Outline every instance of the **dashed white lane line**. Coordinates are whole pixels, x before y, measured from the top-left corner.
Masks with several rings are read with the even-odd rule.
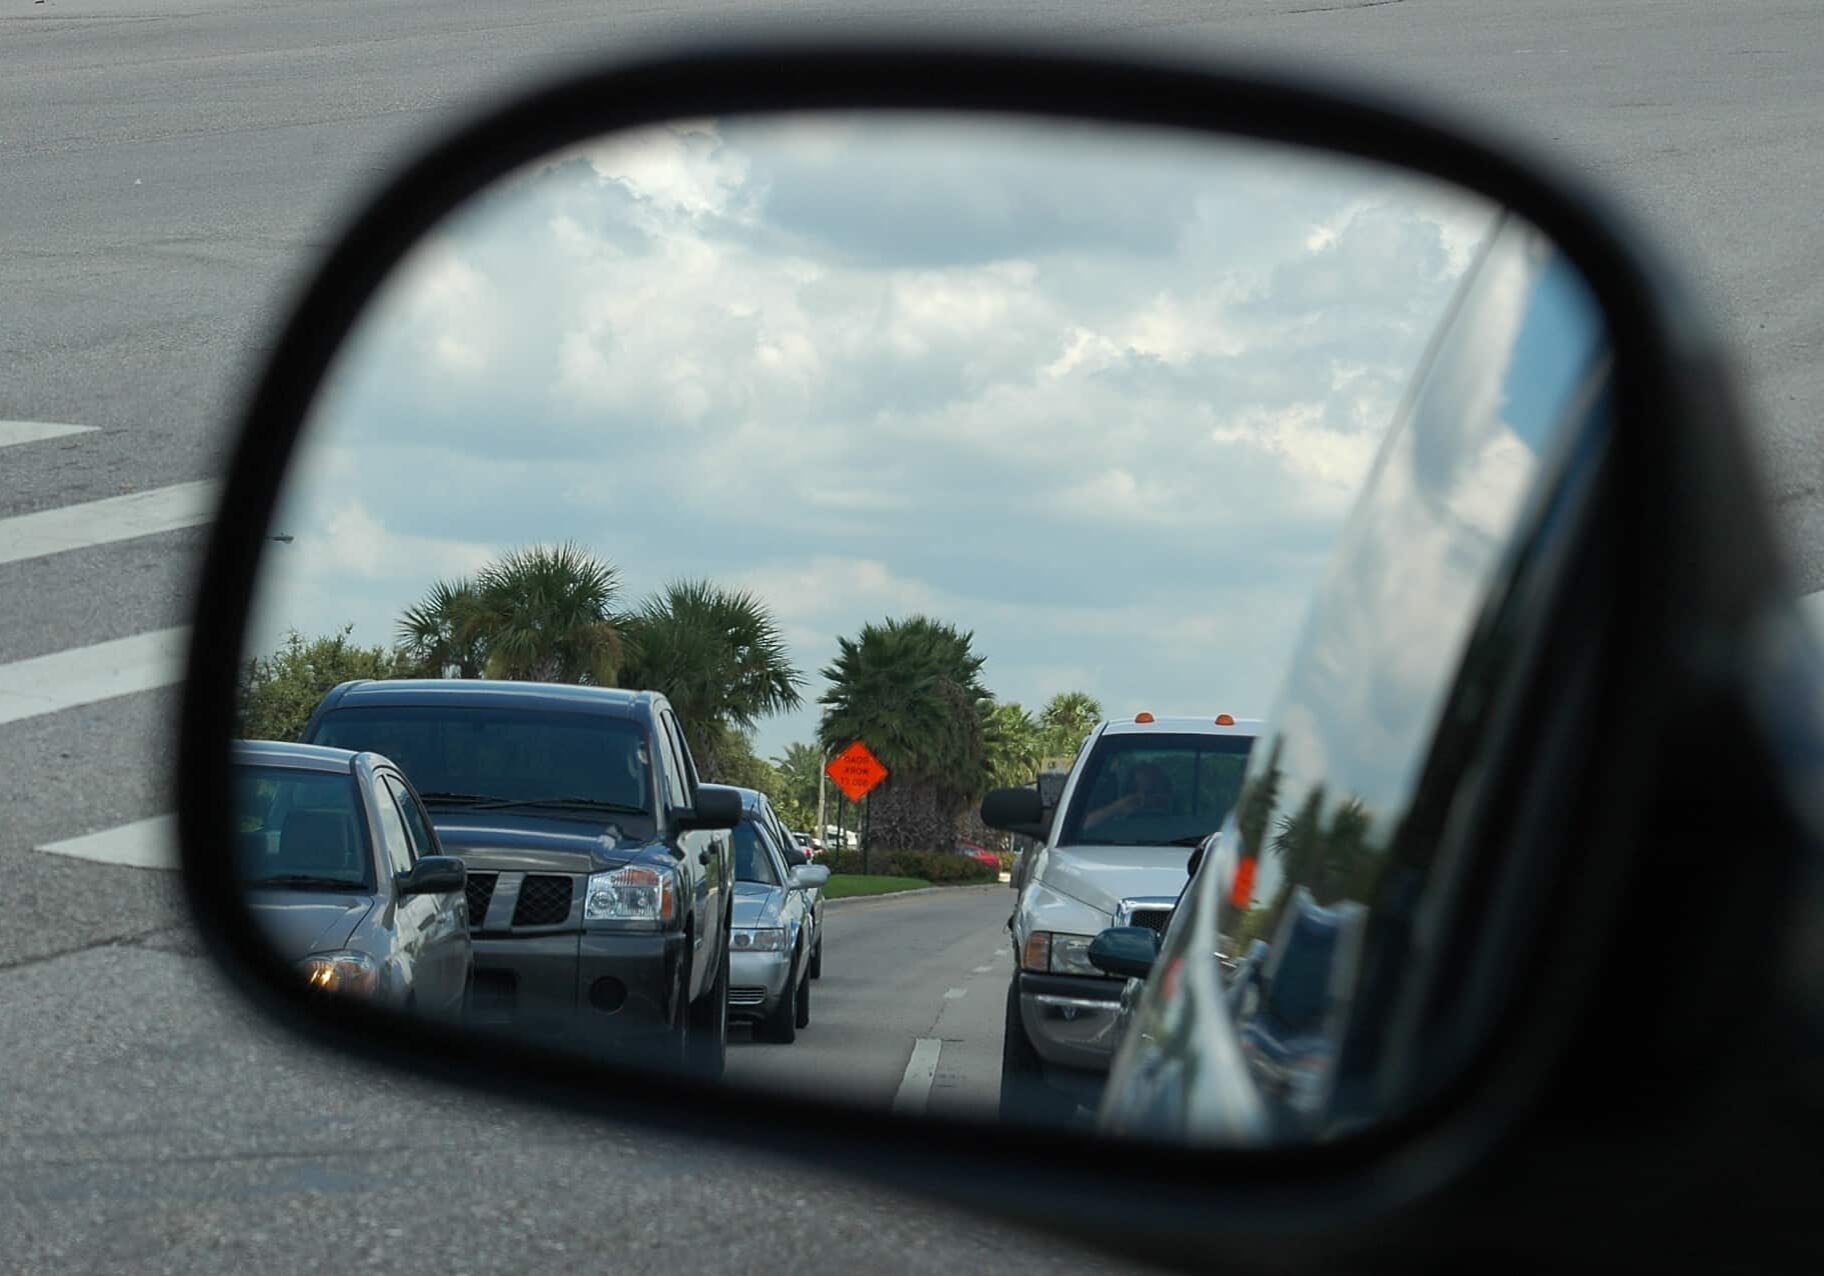
[[[187,628],[180,626],[0,665],[0,725],[173,684],[182,679]]]
[[[93,432],[97,427],[40,422],[0,420],[0,447],[36,442],[83,433]]]
[[[925,1110],[936,1074],[941,1048],[941,1040],[934,1038],[921,1038],[916,1041],[892,1105],[893,1112],[920,1116]]]
[[[967,988],[951,988],[945,991],[944,996],[946,1000],[954,1000],[965,996],[967,992]]]
[[[82,836],[46,844],[37,848],[41,852],[103,863],[147,869],[174,870],[178,868],[176,848],[176,816],[167,814]]]
[[[991,971],[995,968],[991,965],[983,965],[973,968],[973,973],[980,974],[993,972]]]
[[[0,519],[0,563],[12,562],[203,525],[213,518],[218,485],[215,480],[202,480]]]

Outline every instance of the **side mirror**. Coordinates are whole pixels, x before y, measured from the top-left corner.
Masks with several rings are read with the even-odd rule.
[[[830,871],[827,866],[807,864],[793,868],[791,882],[794,888],[820,888],[826,885],[830,876]]]
[[[425,856],[417,861],[410,872],[397,876],[399,893],[403,896],[430,894],[447,894],[463,890],[466,883],[466,867],[463,859],[453,856]]]
[[[991,790],[983,799],[980,809],[981,820],[990,828],[1024,835],[1042,841],[1048,832],[1042,800],[1036,789],[1027,787],[1008,787]]]
[[[675,813],[675,819],[683,831],[733,829],[739,825],[745,814],[740,794],[733,789],[719,785],[703,784],[698,787],[695,806]]]
[[[1104,973],[1121,978],[1146,979],[1157,958],[1161,941],[1159,933],[1147,927],[1123,926],[1103,930],[1093,940],[1088,950],[1089,961]]]

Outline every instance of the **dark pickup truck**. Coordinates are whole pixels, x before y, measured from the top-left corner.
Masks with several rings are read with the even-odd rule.
[[[649,1056],[663,1066],[719,1077],[725,1060],[733,871],[732,829],[743,816],[738,792],[701,782],[674,712],[662,695],[592,687],[474,680],[402,680],[345,682],[326,695],[303,731],[304,742],[384,753],[417,787],[445,851],[465,860],[474,961],[470,1022],[557,1041],[600,1057]]]

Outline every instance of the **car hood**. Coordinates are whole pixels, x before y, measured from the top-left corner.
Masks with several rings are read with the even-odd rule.
[[[1122,847],[1086,845],[1054,848],[1048,852],[1042,878],[1044,884],[1083,903],[1112,915],[1122,899],[1142,897],[1176,899],[1186,883],[1190,848],[1166,847]]]
[[[432,820],[444,853],[463,858],[468,869],[482,871],[518,871],[586,874],[616,867],[633,858],[648,839],[643,830],[635,832],[608,820],[586,820],[504,812],[472,811],[454,808],[432,811]]]
[[[776,924],[782,908],[784,893],[779,887],[749,882],[736,882],[733,905],[733,926],[748,927]]]
[[[244,897],[255,920],[283,959],[294,960],[312,953],[345,947],[354,931],[374,906],[374,896],[343,892],[288,890],[251,890]]]

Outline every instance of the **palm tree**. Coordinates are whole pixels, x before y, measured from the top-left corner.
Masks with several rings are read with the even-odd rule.
[[[482,570],[475,581],[476,613],[474,623],[485,641],[487,675],[494,678],[615,686],[624,654],[624,641],[612,608],[619,592],[618,570],[571,543],[555,547],[537,546],[512,552]]]
[[[819,789],[822,782],[823,755],[817,744],[800,742],[789,745],[781,756],[772,759],[772,765],[779,778],[779,791],[770,795],[781,812],[791,810],[800,827],[809,829],[815,822]],[[823,833],[819,830],[815,835],[821,839]]]
[[[1001,702],[994,705],[988,714],[986,744],[989,779],[992,784],[1005,786],[1029,784],[1036,778],[1044,752],[1044,742],[1040,725],[1016,702]]]
[[[1044,762],[1066,762],[1073,760],[1083,741],[1103,718],[1103,708],[1099,701],[1085,692],[1072,691],[1055,694],[1038,714],[1038,723],[1042,732]]]
[[[480,603],[474,582],[460,580],[452,582],[437,582],[422,601],[404,612],[399,622],[396,655],[419,676],[481,678],[487,663],[486,640],[481,623]]]
[[[987,778],[987,720],[993,701],[979,678],[984,659],[971,651],[972,635],[935,619],[918,616],[865,625],[856,639],[840,638],[837,659],[821,672],[831,685],[820,700],[827,710],[819,733],[825,747],[843,748],[856,739],[866,743],[891,773],[871,796],[870,837],[873,843],[897,849],[926,850],[947,846],[953,838],[959,813],[985,790]]]
[[[751,592],[728,590],[701,580],[674,582],[621,622],[629,650],[622,676],[623,684],[663,692],[676,710],[700,769],[708,776],[719,775],[723,761],[738,756],[737,735],[751,731],[762,717],[799,707],[803,677],[791,666],[783,637],[765,606]]]

